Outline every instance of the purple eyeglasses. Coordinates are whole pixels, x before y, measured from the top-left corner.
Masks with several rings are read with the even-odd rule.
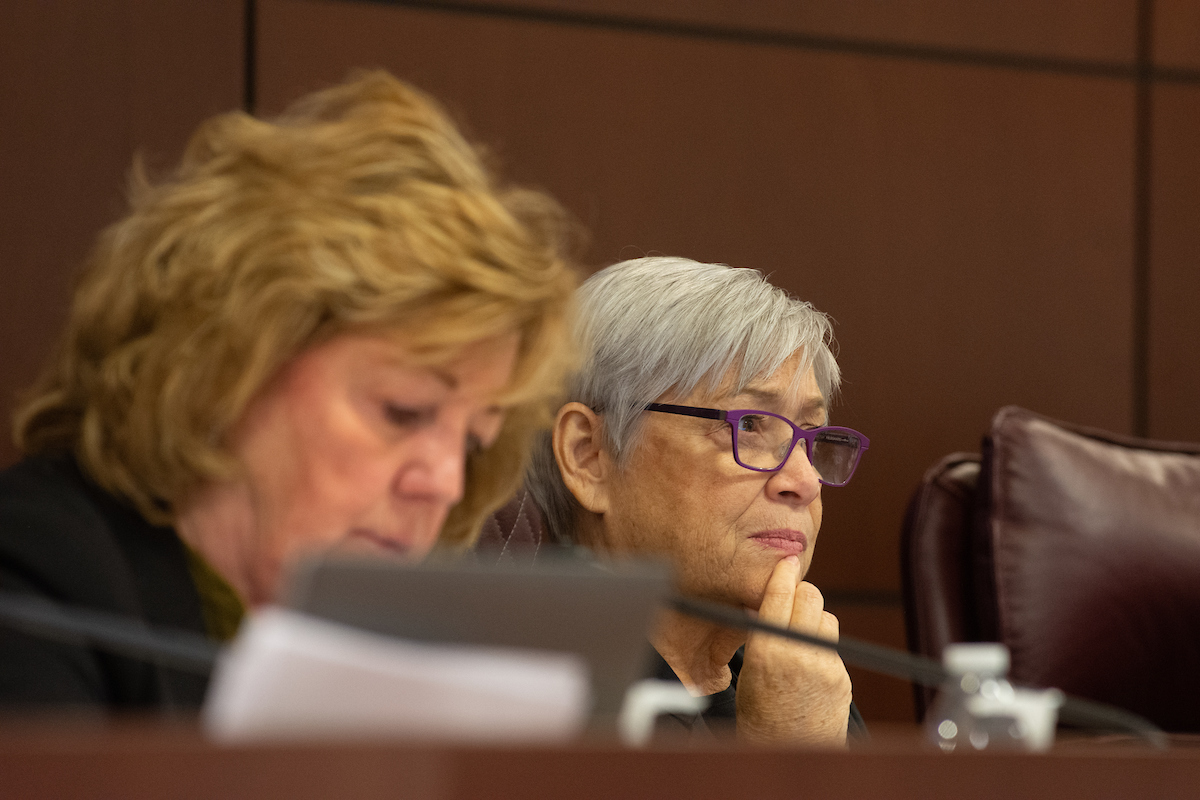
[[[804,441],[806,454],[822,484],[835,487],[847,485],[862,455],[869,445],[867,437],[852,429],[841,427],[821,427],[806,430],[798,427],[785,417],[765,411],[744,409],[726,411],[718,409],[651,403],[644,410],[725,421],[732,429],[732,448],[735,461],[741,466],[754,471],[771,472],[782,468],[798,441]]]

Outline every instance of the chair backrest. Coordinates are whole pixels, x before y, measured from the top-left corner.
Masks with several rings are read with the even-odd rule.
[[[906,608],[912,649],[936,658],[948,640],[996,640],[1012,650],[1012,679],[1027,685],[1051,686],[1141,713],[1169,730],[1200,730],[1200,694],[1194,685],[1200,672],[1200,445],[1154,442],[1059,422],[1010,406],[997,413],[985,442],[975,488],[970,490],[970,458],[946,459],[931,471],[914,498],[902,537]]]
[[[536,560],[539,552],[548,539],[541,512],[530,494],[523,487],[506,504],[491,515],[485,522],[475,549],[476,559],[488,563],[503,563],[507,562],[532,563]]]
[[[927,471],[909,506],[901,536],[901,566],[906,628],[909,650],[938,659],[947,643],[978,640],[978,636],[969,607],[974,601],[968,561],[970,550],[968,541],[980,465],[979,454],[955,453],[944,458]],[[932,699],[934,690],[914,684],[917,717],[921,718]]]

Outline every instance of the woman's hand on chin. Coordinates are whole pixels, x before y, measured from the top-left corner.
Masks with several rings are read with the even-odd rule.
[[[789,744],[845,747],[851,695],[851,681],[839,656],[834,651],[793,642],[770,634],[754,632],[748,637],[737,689],[737,730],[739,738],[759,744]],[[757,615],[760,621],[837,641],[839,626],[836,617],[823,609],[823,598],[816,586],[800,580],[800,564],[794,555],[776,564]]]

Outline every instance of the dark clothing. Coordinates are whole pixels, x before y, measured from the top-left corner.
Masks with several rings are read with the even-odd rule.
[[[65,605],[81,606],[128,616],[151,624],[205,634],[200,599],[189,572],[186,550],[173,529],[149,525],[135,510],[86,479],[70,456],[41,455],[28,458],[0,474],[0,591],[34,594]],[[0,706],[56,705],[105,707],[116,709],[194,709],[202,703],[208,679],[86,647],[40,639],[0,626]]]
[[[729,664],[732,675],[730,686],[719,692],[708,696],[709,704],[707,709],[698,715],[664,714],[670,721],[665,724],[681,726],[694,733],[706,731],[732,733],[736,722],[736,688],[743,661],[743,650],[739,649]],[[863,718],[852,701],[849,710],[848,739],[866,740],[869,736]],[[665,660],[655,651],[654,678],[678,682],[679,679]]]

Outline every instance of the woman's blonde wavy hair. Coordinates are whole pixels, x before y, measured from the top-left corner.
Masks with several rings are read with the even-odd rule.
[[[129,214],[102,234],[76,287],[70,314],[56,352],[14,418],[14,439],[24,453],[71,450],[83,470],[107,490],[130,501],[150,522],[167,525],[188,493],[208,482],[234,478],[240,467],[227,448],[228,436],[250,402],[282,365],[306,349],[347,331],[395,332],[429,364],[447,360],[463,345],[515,331],[521,335],[518,360],[504,402],[513,404],[496,445],[468,456],[465,496],[451,512],[440,535],[443,545],[471,544],[482,522],[519,485],[532,432],[546,422],[571,358],[566,318],[576,278],[563,252],[572,228],[560,207],[542,193],[500,186],[434,100],[383,72],[370,72],[304,98],[271,123],[238,112],[213,117],[196,131],[174,176],[153,185],[134,164]]]

